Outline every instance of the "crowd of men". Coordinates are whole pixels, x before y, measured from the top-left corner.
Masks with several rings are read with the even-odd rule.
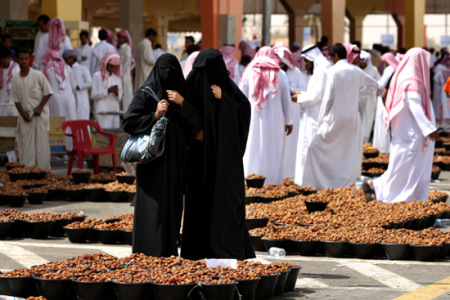
[[[252,109],[250,129],[244,160],[245,175],[258,174],[264,175],[268,184],[281,184],[284,178],[294,178],[298,185],[309,185],[319,189],[349,186],[361,175],[363,144],[372,141],[373,145],[384,153],[391,152],[391,135],[386,124],[390,114],[384,100],[389,97],[390,84],[407,50],[401,49],[396,54],[377,44],[369,51],[362,50],[359,42],[328,46],[328,39],[323,36],[319,43],[302,47],[296,42],[289,48],[282,45],[252,49],[244,40],[238,46],[242,54],[240,63],[235,57],[235,45],[225,45],[220,49],[230,77],[250,101]],[[61,19],[40,15],[38,19],[39,29],[32,54],[28,49],[19,47],[12,49],[13,36],[3,35],[0,51],[0,116],[19,116],[17,141],[20,159],[27,165],[50,169],[50,158],[48,139],[49,116],[60,116],[68,120],[95,119],[102,128],[120,128],[119,112],[126,111],[136,91],[143,85],[156,61],[163,52],[161,45],[154,45],[157,32],[149,27],[133,54],[132,40],[127,30],[123,29],[115,35],[107,29],[101,29],[98,34],[99,42],[92,48],[88,31],[79,32],[80,45],[73,49]],[[450,111],[447,94],[450,90],[450,82],[445,85],[450,75],[450,56],[444,48],[437,59],[433,49],[426,49],[429,56],[428,68],[433,100],[433,120],[428,126],[427,134],[434,132],[434,116],[450,120]],[[187,77],[201,48],[201,42],[196,44],[193,37],[186,36],[185,49],[180,58],[183,74]],[[66,149],[72,150],[71,139],[66,139]]]

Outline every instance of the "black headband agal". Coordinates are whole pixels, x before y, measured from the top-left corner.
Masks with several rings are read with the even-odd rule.
[[[312,50],[312,49],[319,48],[317,47],[319,46],[315,45],[311,47],[302,51],[301,54],[304,54]]]

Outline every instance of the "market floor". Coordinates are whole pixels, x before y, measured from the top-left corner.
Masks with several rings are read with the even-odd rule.
[[[302,298],[317,299],[394,299],[400,297],[404,299],[450,299],[450,259],[433,262],[377,260],[364,260],[353,258],[331,258],[323,256],[306,257],[302,256],[286,256],[280,259],[276,259],[263,252],[257,252],[257,259],[267,263],[279,260],[286,261],[302,267],[296,286],[295,291],[273,299],[298,299]],[[0,272],[45,263],[51,261],[70,258],[87,253],[104,252],[120,257],[131,254],[131,247],[124,245],[105,245],[98,243],[74,244],[70,243],[67,238],[52,238],[45,240],[22,239],[10,240],[0,240]],[[126,203],[63,202],[59,201],[45,202],[41,205],[26,205],[18,210],[31,213],[40,211],[59,212],[78,212],[82,211],[90,218],[101,218],[131,212],[135,209]],[[431,183],[431,190],[437,190],[450,192],[450,172],[441,172],[441,180]],[[63,173],[63,165],[59,169],[53,168]],[[0,206],[0,210],[8,207]]]

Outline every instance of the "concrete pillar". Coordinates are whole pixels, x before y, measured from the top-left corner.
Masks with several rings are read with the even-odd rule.
[[[351,42],[358,41],[362,42],[363,22],[365,15],[355,15],[357,16],[353,16],[354,22],[353,35],[352,34],[352,32],[350,32],[350,40]],[[352,40],[352,35],[353,37],[353,39]]]
[[[396,24],[397,28],[397,49],[401,49],[401,48],[405,47],[405,38],[404,40],[405,32],[405,26],[404,28],[405,21],[405,17],[404,15],[392,14],[392,16]]]
[[[82,0],[41,0],[41,10],[43,14],[47,14],[50,18],[54,17],[58,17],[65,21],[82,21]]]
[[[211,48],[219,48],[218,23],[218,0],[201,0],[201,20],[202,42],[202,49]]]
[[[2,6],[0,10],[0,20],[28,20],[28,0],[3,0],[1,6]]]
[[[144,36],[143,31],[143,24],[144,0],[120,0],[120,27],[128,30],[132,39],[133,44],[133,48],[135,48]],[[157,31],[159,36],[160,32]]]
[[[304,18],[304,14],[289,13],[289,46],[293,44],[291,43],[297,42],[301,44],[303,43],[303,38]]]
[[[330,44],[339,43],[343,42],[344,34],[344,22],[345,14],[346,0],[321,0],[322,8],[321,14],[322,26],[322,35],[328,36]]]
[[[270,46],[271,40],[271,18],[272,4],[272,0],[264,0],[263,11],[263,16],[262,37],[262,45],[265,46]]]
[[[409,0],[407,4],[405,2],[405,45],[407,49],[414,47],[424,47],[424,17],[426,4],[426,0]]]
[[[158,35],[158,43],[161,44],[164,50],[167,50],[167,37],[169,22],[169,17],[167,16],[161,15],[163,16],[156,16],[157,20],[157,27],[154,29],[157,31]],[[155,46],[154,44],[153,47]]]

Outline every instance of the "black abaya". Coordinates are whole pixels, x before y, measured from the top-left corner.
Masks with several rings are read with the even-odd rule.
[[[199,114],[203,127],[203,142],[197,142],[192,146],[189,154],[188,169],[189,174],[186,195],[181,256],[190,259],[213,258],[231,258],[242,259],[255,257],[249,234],[245,222],[245,190],[243,164],[242,159],[245,151],[250,121],[250,102],[229,77],[221,53],[213,48],[201,51],[194,63],[193,69],[186,80],[190,96],[189,100]],[[215,99],[210,87],[211,83],[220,86],[222,94],[221,99]]]
[[[134,220],[132,253],[142,253],[153,256],[164,256],[177,255],[177,243],[181,222],[183,194],[185,189],[186,161],[186,147],[187,141],[192,140],[201,127],[192,107],[186,100],[186,86],[179,62],[172,54],[163,54],[156,62],[144,85],[150,87],[160,99],[167,99],[166,90],[176,90],[185,100],[182,107],[169,101],[169,108],[165,115],[169,119],[165,139],[165,150],[162,156],[145,164],[138,164],[136,170],[136,182],[137,188]],[[122,128],[131,135],[136,135],[150,132],[155,122],[154,118],[157,106],[159,100],[152,97],[141,88],[135,95],[125,115]]]

